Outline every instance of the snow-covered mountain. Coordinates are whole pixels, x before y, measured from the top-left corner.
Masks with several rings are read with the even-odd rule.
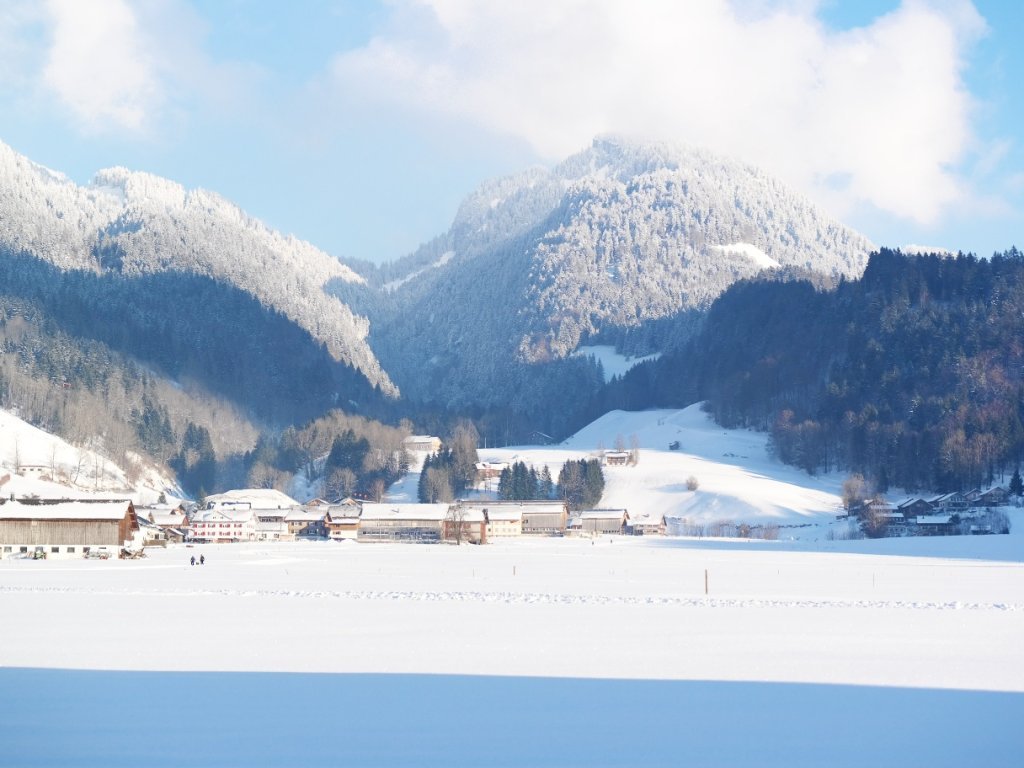
[[[201,190],[186,190],[179,184],[153,175],[116,168],[99,171],[91,183],[81,187],[60,174],[35,164],[0,142],[0,248],[40,259],[63,271],[80,270],[131,277],[172,272],[205,277],[237,289],[296,323],[326,348],[335,359],[361,371],[369,382],[392,394],[395,388],[366,341],[370,323],[324,289],[328,283],[360,283],[364,279],[334,258],[303,241],[277,233],[216,194]],[[188,298],[168,296],[169,301]]]
[[[836,277],[859,275],[874,245],[758,169],[699,150],[600,137],[591,147],[549,170],[537,169],[485,183],[463,203],[449,231],[406,259],[407,273],[390,282],[395,312],[379,326],[377,350],[402,389],[413,396],[471,400],[487,391],[502,400],[502,370],[512,359],[527,364],[563,359],[596,334],[637,328],[647,322],[705,307],[732,283],[766,269],[797,268]]]

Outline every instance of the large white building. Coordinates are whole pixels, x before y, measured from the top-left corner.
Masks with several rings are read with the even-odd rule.
[[[251,541],[257,540],[257,518],[252,508],[232,506],[212,509],[197,510],[191,521],[191,536],[192,540],[216,543]]]

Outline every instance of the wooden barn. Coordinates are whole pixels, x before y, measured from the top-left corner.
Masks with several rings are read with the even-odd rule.
[[[18,557],[79,558],[89,555],[104,554],[115,558],[123,548],[131,548],[140,544],[140,528],[134,507],[130,500],[106,500],[102,501],[62,499],[58,500],[8,501],[0,503],[0,558]]]

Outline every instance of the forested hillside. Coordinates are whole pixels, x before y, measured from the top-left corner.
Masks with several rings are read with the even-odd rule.
[[[416,401],[458,408],[513,407],[518,413],[564,413],[562,393],[572,390],[580,403],[589,397],[588,372],[567,365],[560,373],[548,365],[566,359],[581,344],[599,338],[621,345],[642,345],[630,352],[657,352],[668,337],[664,321],[686,310],[703,311],[729,284],[767,269],[809,269],[834,278],[859,276],[872,245],[756,168],[697,150],[604,137],[551,170],[536,169],[485,183],[463,203],[450,230],[405,260],[376,271],[372,280],[384,287],[391,299],[371,311],[373,346],[405,395]],[[541,420],[537,427],[557,431],[566,425]],[[549,409],[543,398],[556,400]]]
[[[839,469],[866,473],[882,491],[891,485],[908,489],[958,490],[1004,477],[1024,460],[1024,255],[1015,249],[987,260],[968,255],[910,256],[884,249],[872,256],[861,280],[843,281],[833,290],[819,290],[806,281],[754,280],[735,285],[711,306],[700,333],[678,349],[615,380],[594,408],[681,405],[704,399],[715,418],[724,425],[770,430],[775,451],[782,460],[812,471]]]

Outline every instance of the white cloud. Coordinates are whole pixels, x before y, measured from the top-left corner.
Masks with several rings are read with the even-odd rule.
[[[923,224],[935,220],[965,193],[954,170],[971,148],[971,98],[961,78],[966,52],[986,29],[970,2],[910,0],[864,27],[840,32],[827,28],[816,14],[815,3],[648,0],[548,0],[543,3],[481,3],[474,0],[398,0],[388,31],[361,48],[339,55],[332,64],[335,82],[346,92],[468,121],[498,133],[526,140],[544,157],[556,159],[585,146],[594,135],[612,130],[705,146],[758,163],[841,213],[864,203]]]
[[[155,113],[162,103],[162,89],[134,11],[123,0],[92,0],[86,3],[75,0],[49,0],[48,7],[52,21],[52,42],[43,75],[44,82],[89,130],[102,130],[109,127],[140,131],[145,128],[148,116]]]
[[[207,109],[231,108],[247,97],[257,68],[214,60],[203,47],[207,26],[189,5],[181,0],[153,0],[131,3],[124,0],[47,0],[51,35],[42,82],[89,132],[122,132],[132,134],[150,134],[159,126],[184,120],[198,103]]]

